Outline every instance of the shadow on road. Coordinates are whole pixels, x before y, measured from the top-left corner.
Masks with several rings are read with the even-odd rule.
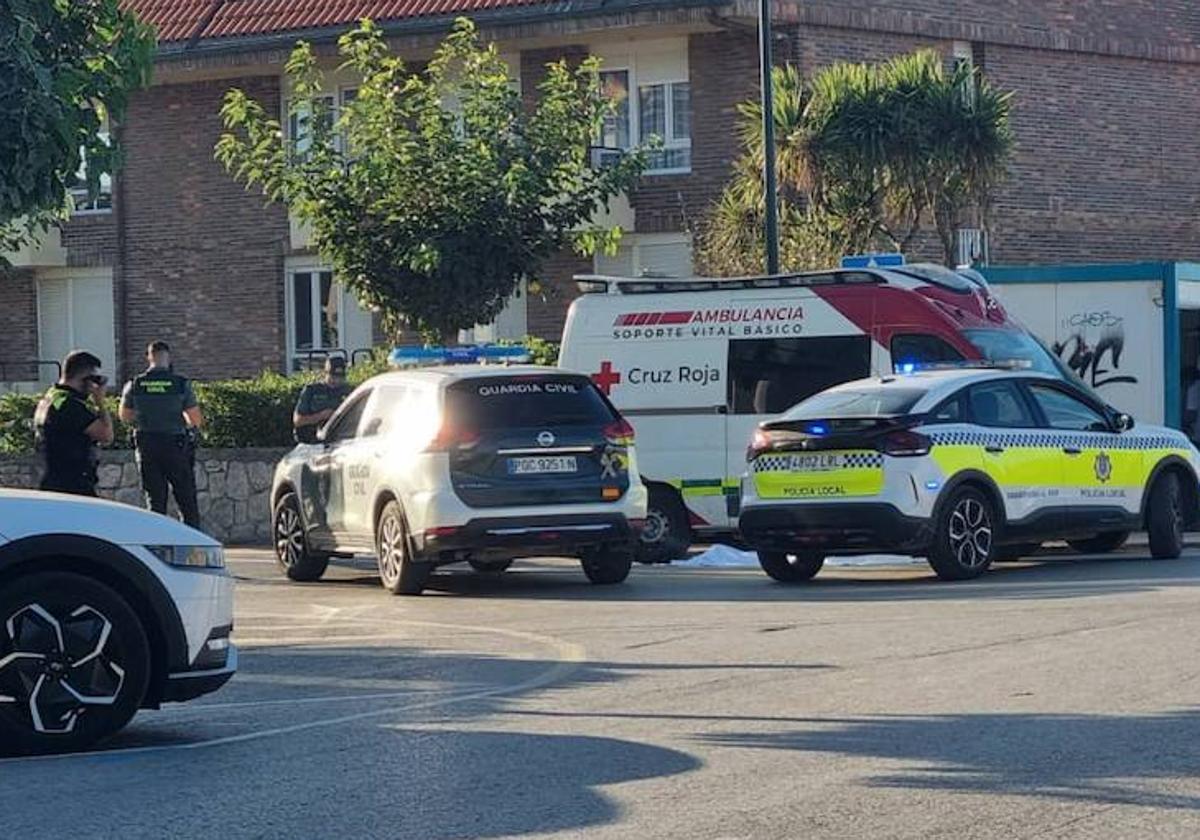
[[[1111,804],[1127,804],[1193,810],[1200,809],[1200,796],[1154,789],[1156,780],[1169,781],[1177,791],[1182,778],[1195,791],[1200,765],[1194,744],[1200,743],[1200,711],[1192,710],[1149,716],[1021,714],[975,714],[809,720],[804,729],[774,733],[710,734],[698,739],[709,745],[755,749],[790,750],[892,760],[904,766],[892,772],[868,777],[866,784],[882,787],[973,793],[1023,795]]]

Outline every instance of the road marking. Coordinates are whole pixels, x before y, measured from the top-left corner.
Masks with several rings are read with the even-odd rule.
[[[535,643],[554,651],[555,663],[540,674],[515,684],[455,693],[404,704],[251,732],[194,742],[51,755],[19,757],[0,759],[0,766],[24,762],[65,760],[75,758],[104,760],[110,757],[200,749],[243,743],[377,718],[400,713],[526,692],[551,685],[563,679],[586,660],[586,649],[581,645],[546,635],[509,629],[411,620],[396,620],[380,618],[340,618],[339,620],[365,624],[391,624],[446,630],[470,631],[482,634],[493,634]],[[286,617],[283,615],[260,614],[260,617]],[[266,704],[279,705],[279,701],[256,701]]]

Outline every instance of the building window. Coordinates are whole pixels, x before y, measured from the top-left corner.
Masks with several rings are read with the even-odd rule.
[[[75,174],[74,182],[69,191],[72,203],[72,212],[77,215],[112,212],[112,178],[109,172],[101,171],[98,176],[98,192],[93,195],[88,187],[89,167],[85,149],[80,149],[81,160],[79,168]],[[97,135],[104,145],[109,145],[109,134],[105,126]]]
[[[600,73],[602,90],[615,104],[615,111],[605,118],[599,140],[598,162],[602,165],[611,164],[632,146],[634,136],[641,143],[646,143],[656,136],[662,141],[662,147],[648,156],[647,173],[689,172],[691,164],[691,114],[690,83],[684,80],[637,85],[637,98],[631,96],[634,81],[631,69],[611,69]]]
[[[971,42],[955,41],[952,47],[952,64],[956,73],[964,69],[971,73],[968,83],[964,86],[963,97],[967,104],[974,104],[977,91],[975,50]]]
[[[328,354],[337,351],[352,359],[356,352],[373,347],[373,324],[371,314],[360,307],[352,294],[334,280],[332,271],[328,267],[308,265],[295,267],[287,272],[285,290],[288,343],[288,365],[294,371],[321,365]]]

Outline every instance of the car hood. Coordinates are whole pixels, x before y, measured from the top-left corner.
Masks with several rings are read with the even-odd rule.
[[[99,499],[37,491],[0,489],[0,541],[13,541],[27,537],[50,534],[81,534],[95,537],[117,545],[192,545],[215,546],[220,542],[173,519],[127,505]]]

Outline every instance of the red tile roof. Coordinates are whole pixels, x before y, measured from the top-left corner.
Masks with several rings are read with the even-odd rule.
[[[195,38],[220,38],[253,35],[264,35],[352,24],[365,17],[381,22],[411,18],[445,16],[548,3],[552,0],[123,0],[122,5],[137,12],[142,20],[155,26],[160,42],[186,41]]]

